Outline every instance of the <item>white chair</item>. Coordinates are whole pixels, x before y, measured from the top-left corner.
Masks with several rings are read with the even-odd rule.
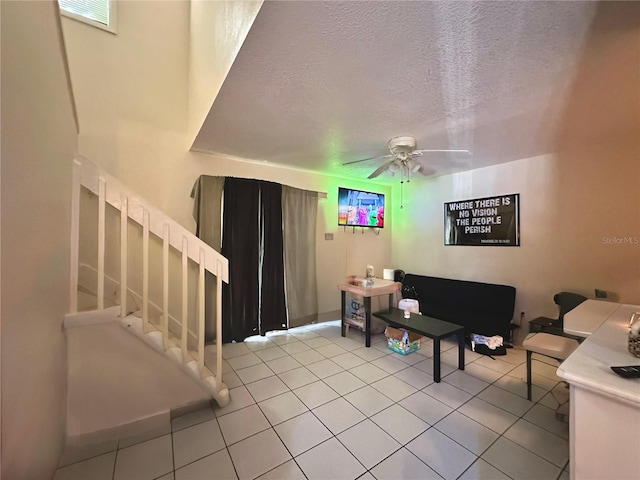
[[[533,353],[537,353],[561,361],[567,358],[580,344],[574,339],[546,333],[535,333],[527,336],[522,345],[526,350],[527,382],[527,398],[531,401],[531,378],[532,374],[531,369],[531,358]]]

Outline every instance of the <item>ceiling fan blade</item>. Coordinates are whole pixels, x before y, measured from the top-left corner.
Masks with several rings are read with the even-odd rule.
[[[411,154],[433,153],[433,152],[438,153],[459,153],[470,154],[470,150],[448,149],[422,149],[418,150],[414,150]]]
[[[387,155],[374,157],[362,159],[354,161],[343,163],[343,166],[362,162],[366,161],[382,159],[391,158],[394,156],[389,154]]]
[[[390,161],[385,163],[376,169],[373,173],[368,176],[368,180],[374,178],[378,176],[389,168],[395,161],[395,158]]]

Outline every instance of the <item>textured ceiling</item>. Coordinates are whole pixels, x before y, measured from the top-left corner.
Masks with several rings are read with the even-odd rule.
[[[421,149],[468,149],[471,155],[427,154],[421,158],[425,173],[437,175],[496,164],[551,152],[553,135],[566,90],[570,86],[595,9],[596,2],[484,1],[438,2],[265,1],[193,145],[193,150],[250,160],[258,160],[325,173],[365,178],[383,162],[374,160],[345,167],[342,163],[387,154],[387,141],[397,135],[412,135]],[[378,178],[391,181],[390,172]]]

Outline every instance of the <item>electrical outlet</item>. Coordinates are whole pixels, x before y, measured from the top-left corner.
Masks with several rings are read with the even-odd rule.
[[[598,298],[607,298],[607,292],[603,290],[595,289],[595,297]]]

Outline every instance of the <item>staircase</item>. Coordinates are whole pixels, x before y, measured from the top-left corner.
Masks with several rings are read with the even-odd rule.
[[[74,160],[72,194],[70,313],[64,320],[68,336],[71,328],[115,322],[172,362],[209,393],[222,408],[230,401],[228,389],[222,381],[222,282],[228,283],[228,260],[162,212],[129,190],[116,179],[86,159],[78,158]],[[78,312],[80,232],[80,208],[82,187],[97,196],[97,208],[96,297],[97,309],[92,312]],[[214,372],[205,363],[205,272],[210,272],[216,279],[216,344],[206,348],[215,352]],[[106,240],[109,236],[106,219],[107,206],[115,208],[120,217],[120,244],[119,259],[106,258]],[[129,259],[129,243],[138,239],[129,235],[130,220],[142,227],[142,258]],[[162,265],[162,279],[161,298],[150,298],[149,277],[150,265]],[[180,284],[180,313],[178,317],[169,315],[169,301],[177,295],[170,296],[170,285]],[[197,268],[195,312],[189,312],[190,293],[188,273]],[[119,295],[107,295],[106,301],[119,299],[119,306],[105,308],[105,283],[118,283]],[[142,280],[141,293],[128,287],[129,269],[137,265],[143,267],[133,275]],[[105,264],[112,265],[119,262],[120,278],[116,281],[105,275]],[[175,272],[171,271],[170,253],[181,257],[181,267]],[[151,242],[162,243],[160,258],[152,258]],[[136,308],[127,308],[130,297],[136,300]]]

